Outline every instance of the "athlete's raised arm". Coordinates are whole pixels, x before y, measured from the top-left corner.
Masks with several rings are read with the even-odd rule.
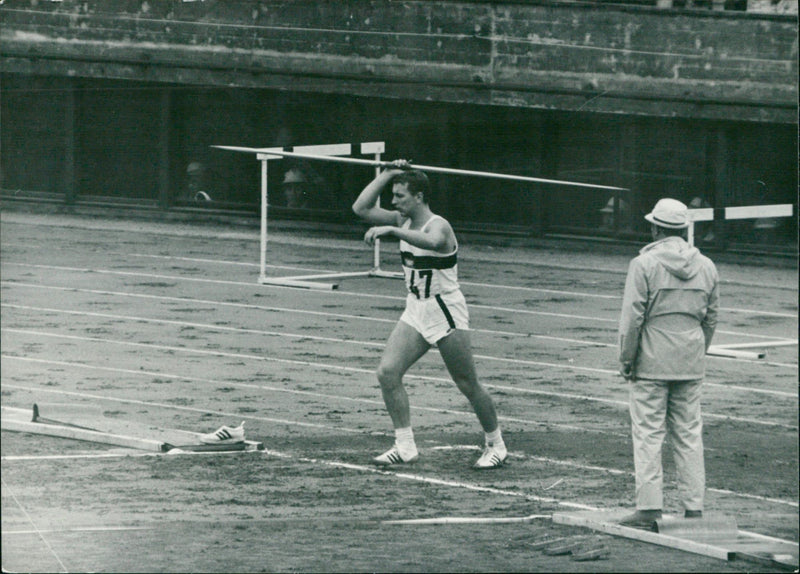
[[[378,201],[382,192],[396,174],[401,173],[408,164],[407,160],[397,160],[391,163],[397,166],[384,170],[363,189],[352,206],[354,213],[368,222],[377,225],[399,225],[401,221],[400,214],[396,211],[383,208],[378,205]]]

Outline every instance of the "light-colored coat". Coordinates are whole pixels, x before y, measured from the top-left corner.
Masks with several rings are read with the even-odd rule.
[[[626,281],[619,329],[620,363],[631,366],[634,378],[673,381],[702,379],[705,373],[705,353],[715,332],[719,303],[718,274],[714,263],[681,238],[672,236],[651,243],[643,248],[638,256],[631,261]]]

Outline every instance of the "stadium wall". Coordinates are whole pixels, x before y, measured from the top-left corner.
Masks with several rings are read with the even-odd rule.
[[[659,9],[663,2],[478,2],[142,1],[100,0],[59,2],[8,0],[0,8],[0,63],[2,67],[2,184],[5,197],[36,196],[71,205],[101,200],[168,210],[197,208],[192,191],[204,186],[216,208],[256,212],[258,171],[253,158],[210,151],[211,144],[266,146],[386,140],[388,157],[409,157],[421,163],[617,185],[633,190],[619,200],[624,209],[609,226],[601,213],[610,196],[570,189],[523,188],[505,183],[440,178],[440,209],[465,226],[539,234],[570,233],[602,237],[642,237],[640,217],[660,195],[703,200],[715,206],[797,202],[797,29],[796,14],[686,8],[685,3]],[[316,216],[347,220],[346,207],[368,174],[318,168]],[[765,233],[751,223],[723,225],[716,234],[717,243],[763,241],[796,249],[796,222],[782,221]],[[285,165],[271,172],[272,188],[279,191]],[[305,217],[279,207],[276,216]]]

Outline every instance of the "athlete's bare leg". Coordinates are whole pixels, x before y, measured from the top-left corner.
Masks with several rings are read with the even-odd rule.
[[[377,375],[386,407],[395,429],[411,427],[409,399],[402,380],[407,370],[429,350],[430,346],[416,330],[402,321],[399,320],[387,342],[384,353],[377,371]]]
[[[471,404],[477,416],[484,431],[490,433],[496,430],[498,426],[495,407],[491,398],[479,382],[477,376],[472,353],[470,336],[468,331],[457,329],[442,339],[438,341],[437,346],[449,372],[459,389],[467,398]]]

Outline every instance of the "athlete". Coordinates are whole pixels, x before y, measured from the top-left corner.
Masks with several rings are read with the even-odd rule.
[[[472,468],[491,469],[501,467],[507,458],[507,450],[502,438],[493,401],[477,379],[468,329],[468,309],[457,279],[457,259],[458,245],[453,229],[445,219],[433,213],[429,207],[430,185],[427,177],[423,172],[411,169],[408,160],[396,160],[363,189],[353,205],[353,212],[374,226],[365,233],[365,242],[372,246],[378,237],[398,237],[407,291],[406,308],[389,338],[377,372],[383,398],[395,430],[395,443],[389,450],[373,459],[376,465],[389,466],[414,462],[418,457],[410,417],[409,399],[403,383],[403,375],[433,346],[437,347],[454,382],[469,401],[485,433],[484,451]],[[392,210],[383,209],[378,204],[381,193],[390,183],[392,191]]]

